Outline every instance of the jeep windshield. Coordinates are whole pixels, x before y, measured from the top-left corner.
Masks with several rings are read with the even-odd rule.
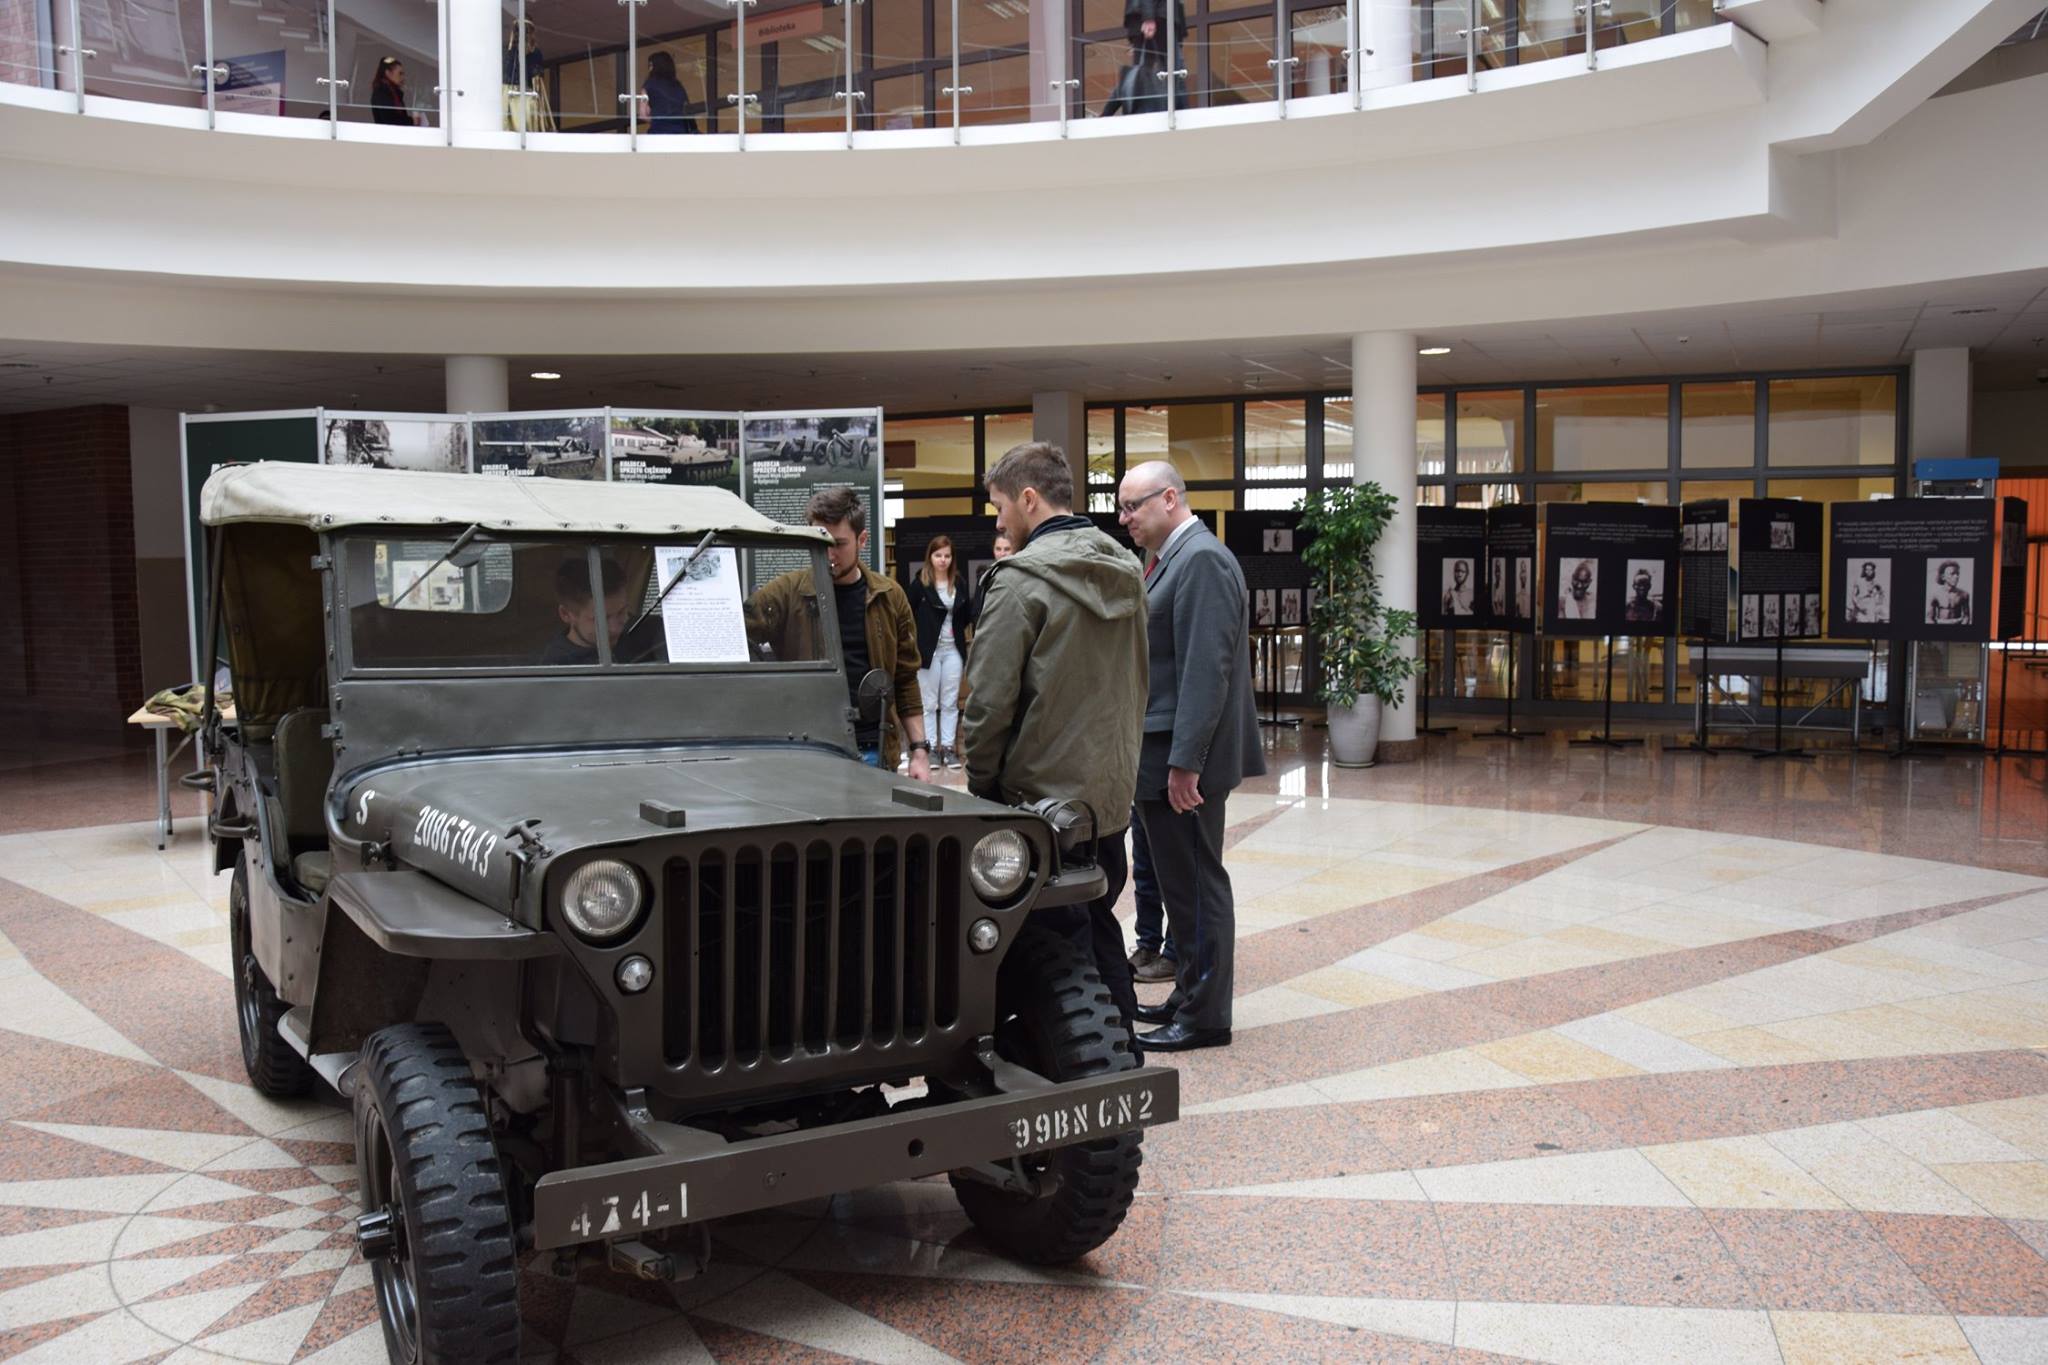
[[[797,622],[762,614],[745,588],[787,571],[812,582],[822,559],[822,551],[755,548],[737,540],[678,534],[672,542],[622,538],[497,536],[474,528],[452,533],[353,535],[339,540],[352,668],[399,671],[564,669],[614,671],[756,668],[836,664],[839,651],[821,649],[825,634],[815,616]]]

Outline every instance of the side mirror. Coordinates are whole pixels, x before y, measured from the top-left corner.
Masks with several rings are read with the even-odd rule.
[[[890,678],[881,669],[871,669],[863,677],[858,685],[856,710],[859,723],[863,726],[880,725],[891,690]]]

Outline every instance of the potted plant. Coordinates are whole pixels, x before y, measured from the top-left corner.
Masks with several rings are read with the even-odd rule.
[[[1382,703],[1400,704],[1407,681],[1417,675],[1422,662],[1402,647],[1417,634],[1414,611],[1386,607],[1373,563],[1373,550],[1398,510],[1397,498],[1374,483],[1328,488],[1300,502],[1303,562],[1319,577],[1310,626],[1318,642],[1322,668],[1321,697],[1326,704],[1332,762],[1344,767],[1370,766],[1377,746]]]

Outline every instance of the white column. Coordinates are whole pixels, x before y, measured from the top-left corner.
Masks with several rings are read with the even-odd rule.
[[[1066,41],[1067,29],[1064,0],[1030,0],[1029,27],[1029,70],[1031,119],[1036,122],[1058,118],[1057,94],[1051,83],[1067,78],[1070,47]],[[1069,117],[1079,117],[1079,91],[1069,91]]]
[[[1360,40],[1363,50],[1358,59],[1360,89],[1373,89],[1410,83],[1415,79],[1416,54],[1419,48],[1418,14],[1429,13],[1410,3],[1392,3],[1388,0],[1353,0],[1359,7]]]
[[[1909,460],[1970,457],[1974,452],[1971,447],[1972,372],[1970,352],[1967,348],[1919,349],[1912,354],[1909,385]]]
[[[462,133],[499,131],[504,128],[503,61],[507,32],[513,23],[497,0],[445,0],[449,50],[444,64],[444,83],[449,86],[450,124],[458,142]]]
[[[509,410],[509,377],[507,360],[501,357],[477,356],[450,356],[445,359],[446,411],[453,413],[478,412],[500,412]]]
[[[1058,445],[1066,454],[1075,479],[1075,510],[1085,510],[1087,503],[1087,438],[1085,397],[1080,392],[1062,391],[1033,394],[1033,440]],[[991,449],[987,453],[988,463],[992,465],[1004,452]]]
[[[1417,605],[1416,446],[1417,343],[1414,333],[1380,332],[1354,335],[1352,342],[1353,453],[1355,483],[1375,483],[1398,499],[1399,510],[1379,542],[1374,557],[1386,607],[1413,611]],[[1415,740],[1416,683],[1410,683],[1399,706],[1383,708],[1381,742],[1397,744]]]

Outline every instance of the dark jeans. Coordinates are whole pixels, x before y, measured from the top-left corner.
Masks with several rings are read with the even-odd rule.
[[[1105,896],[1095,901],[1076,905],[1049,907],[1034,912],[1032,920],[1066,935],[1089,953],[1134,1039],[1136,999],[1133,980],[1119,923],[1113,910],[1127,880],[1127,862],[1122,838],[1103,838],[1099,843],[1099,858],[1106,877]]]
[[[1149,949],[1170,960],[1177,958],[1173,941],[1165,932],[1164,904],[1151,863],[1151,852],[1143,824],[1134,807],[1130,829],[1131,841],[1130,878],[1133,885],[1136,909],[1135,937],[1138,950]]]

